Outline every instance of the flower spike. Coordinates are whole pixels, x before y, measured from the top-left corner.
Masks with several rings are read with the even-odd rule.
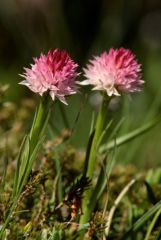
[[[58,99],[62,102],[66,104],[65,96],[72,95],[70,94],[75,94],[77,91],[76,83],[75,79],[80,74],[76,72],[78,65],[73,62],[75,61],[73,61],[65,50],[61,51],[57,49],[55,50],[50,50],[47,55],[41,54],[40,58],[34,58],[34,64],[31,64],[31,68],[24,68],[25,72],[25,73],[21,75],[25,79],[19,84],[25,85],[31,90],[36,93],[40,94],[41,96],[46,92],[48,91],[53,101],[57,98]]]
[[[132,92],[140,91],[140,86],[145,82],[141,78],[141,65],[136,62],[135,55],[129,49],[120,48],[115,50],[114,49],[110,49],[109,53],[105,52],[91,60],[89,62],[84,70],[86,80],[80,83],[83,85],[87,85],[90,84],[94,86],[92,90],[98,90],[105,91],[108,96],[119,95],[123,92],[127,93]]]

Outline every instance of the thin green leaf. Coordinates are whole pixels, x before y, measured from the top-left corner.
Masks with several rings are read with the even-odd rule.
[[[115,142],[117,147],[118,147],[134,139],[139,136],[140,136],[148,131],[155,126],[160,122],[161,122],[161,117],[158,117],[154,119],[148,123],[143,125],[143,126],[132,131],[120,137],[116,138],[116,140],[117,141],[113,140],[106,144],[102,145],[99,149],[99,153],[101,153],[101,154],[107,151],[112,149],[115,145]]]
[[[51,112],[51,104],[48,94],[46,97],[41,99],[38,109],[36,112],[34,119],[34,120],[29,136],[30,134],[31,148],[31,153],[34,149],[32,148],[34,148],[37,143],[37,142],[42,135],[44,134],[44,129],[45,131]]]
[[[21,156],[21,161],[19,171],[19,175],[17,183],[17,192],[19,189],[20,183],[25,175],[26,171],[28,167],[29,160],[30,148],[30,141],[29,136],[27,136],[24,146]]]
[[[94,130],[95,117],[95,113],[93,112],[92,111],[92,115],[90,128],[89,137],[91,135]]]
[[[19,195],[23,189],[23,188],[25,185],[30,174],[32,168],[33,162],[34,161],[39,148],[40,148],[41,145],[44,140],[44,137],[41,137],[37,143],[37,144],[34,149],[30,156],[28,163],[28,165],[24,176],[21,182],[19,188],[19,193],[18,191]]]
[[[157,198],[156,200],[155,194],[150,184],[146,181],[144,181],[145,186],[146,186],[148,197],[149,199],[152,204],[156,204],[157,202]]]
[[[161,213],[161,207],[156,213],[152,221],[147,230],[146,237],[145,235],[145,240],[151,239],[150,238],[150,236],[153,229]]]
[[[97,183],[91,197],[91,201],[92,205],[89,205],[93,208],[100,197],[105,189],[106,186],[112,170],[115,160],[115,153],[116,148],[115,147],[113,150],[113,153],[110,159],[107,160],[107,154],[106,152],[106,157],[104,159],[99,176],[97,182]],[[111,134],[112,137],[116,134],[120,127],[124,119],[121,119],[114,129]],[[104,130],[98,145],[100,145],[100,143],[102,140],[102,139],[107,132],[107,131],[110,127],[113,121],[110,121],[105,130]],[[116,145],[114,146],[116,147]],[[95,198],[95,202],[94,200]],[[93,204],[93,207],[92,206]]]
[[[86,176],[87,171],[88,167],[88,163],[91,149],[94,136],[95,132],[95,129],[91,134],[88,141],[87,147],[85,160],[84,165],[83,176]]]
[[[158,235],[155,240],[161,240],[161,229]]]
[[[39,137],[42,138],[44,134],[45,130],[47,127],[51,113],[51,109],[48,110],[50,111],[48,111],[44,122],[42,126],[41,133],[40,131]]]
[[[94,112],[93,111],[92,117],[90,129],[88,141],[87,147],[85,160],[84,165],[83,175],[85,178],[87,170],[88,166],[88,162],[91,148],[93,139],[95,132],[94,126],[95,118]]]
[[[14,178],[13,192],[13,196],[15,196],[17,191],[17,189],[19,178],[21,164],[23,151],[24,151],[24,146],[25,148],[26,143],[28,140],[28,135],[26,135],[23,140],[21,145],[20,148],[17,159],[17,163],[16,172]]]
[[[161,208],[161,200],[156,204],[148,211],[134,223],[130,229],[121,237],[121,240],[126,240],[128,236],[129,236],[140,229],[153,215],[154,214]]]
[[[62,180],[61,173],[61,168],[60,159],[58,155],[59,154],[56,154],[53,160],[55,161],[56,173],[58,177],[57,186],[57,187],[58,203],[62,202],[63,196]]]
[[[73,125],[71,129],[71,134],[72,136],[74,132],[76,128],[76,127],[78,124],[81,114],[83,110],[83,108],[87,99],[86,100],[86,95],[85,97],[81,103],[79,109],[79,110],[74,121]]]
[[[36,107],[36,108],[33,120],[30,132],[30,135],[33,135],[34,127],[35,125],[38,112],[38,107]]]
[[[109,139],[116,138],[116,136],[121,127],[121,126],[123,123],[125,119],[126,118],[121,118],[119,122],[118,120],[118,122],[114,128],[113,129],[113,130],[109,136],[108,140]]]
[[[107,125],[105,129],[103,131],[98,141],[98,142],[96,147],[97,151],[102,142],[109,128],[111,127],[113,120],[111,120]]]
[[[112,170],[115,160],[115,149],[110,159],[107,159],[107,155],[105,156],[100,172],[95,188],[92,193],[90,203],[91,212],[93,210],[96,204],[96,203],[101,196],[106,187]]]

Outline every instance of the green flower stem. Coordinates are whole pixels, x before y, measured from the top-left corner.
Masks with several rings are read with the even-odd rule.
[[[107,122],[107,114],[108,106],[110,99],[106,94],[105,96],[104,94],[101,108],[99,112],[96,124],[95,132],[92,143],[90,152],[89,157],[88,163],[86,176],[90,178],[91,180],[93,177],[93,175],[96,163],[96,159],[98,150],[98,144],[99,142],[104,129]],[[90,202],[90,198],[92,191],[91,189],[90,189],[85,192],[83,202],[83,214],[80,220],[80,224],[84,224],[88,222],[90,218],[91,210],[90,205],[92,205]]]
[[[106,96],[104,96],[103,99],[102,105],[100,110],[98,116],[96,124],[95,133],[92,144],[89,158],[87,172],[87,177],[88,177],[92,179],[93,175],[93,173],[95,165],[96,156],[98,151],[98,149],[97,149],[100,138],[104,129],[107,118],[107,111],[109,100],[110,99]]]
[[[31,148],[30,151],[31,153],[34,149],[39,139],[43,134],[45,130],[47,123],[46,124],[46,119],[49,118],[51,107],[50,109],[51,103],[51,99],[50,101],[49,95],[47,95],[41,98],[39,106],[35,115],[34,121],[30,132],[30,144]]]

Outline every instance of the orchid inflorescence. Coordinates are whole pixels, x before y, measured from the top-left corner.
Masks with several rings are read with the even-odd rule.
[[[35,58],[34,59],[35,64],[31,64],[31,69],[29,68],[25,68],[25,73],[20,75],[26,79],[19,84],[25,85],[31,90],[36,93],[40,94],[41,96],[46,92],[48,91],[52,99],[53,100],[58,99],[62,102],[66,104],[65,97],[66,96],[71,95],[76,93],[77,89],[75,82],[75,78],[79,75],[76,70],[78,65],[74,63],[74,62],[70,57],[68,53],[65,50],[61,51],[57,49],[53,51],[51,50],[50,50],[47,55],[41,54],[41,55],[39,59]]]
[[[48,91],[53,100],[58,99],[62,102],[66,104],[65,97],[69,95],[77,93],[77,84],[86,85],[92,85],[94,90],[98,90],[105,91],[108,96],[116,95],[117,96],[123,92],[127,92],[125,93],[140,91],[140,86],[145,82],[141,78],[141,65],[137,63],[135,56],[130,50],[122,48],[118,49],[110,49],[108,53],[104,52],[99,56],[95,56],[84,69],[84,73],[86,80],[81,82],[77,82],[76,79],[79,75],[77,71],[78,65],[71,59],[69,55],[65,50],[61,51],[57,49],[55,50],[50,50],[47,55],[41,54],[40,59],[34,58],[35,64],[31,64],[31,68],[25,68],[25,73],[21,75],[24,79],[20,84],[26,85],[30,89],[34,92],[40,94],[41,96]]]

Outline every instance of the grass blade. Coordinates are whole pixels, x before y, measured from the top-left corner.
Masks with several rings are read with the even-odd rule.
[[[120,193],[114,202],[114,203],[108,215],[107,224],[107,228],[106,226],[105,233],[105,234],[107,238],[110,230],[110,228],[114,214],[117,207],[122,199],[132,186],[133,186],[137,179],[132,179],[124,188]]]
[[[112,154],[111,158],[108,160],[106,155],[102,164],[102,165],[99,176],[97,182],[97,183],[93,192],[92,193],[90,203],[91,203],[90,206],[91,211],[93,210],[96,204],[96,203],[101,196],[106,187],[112,170],[115,160],[115,148],[114,151]]]
[[[29,159],[27,168],[24,174],[22,180],[21,178],[21,182],[18,190],[19,192],[18,191],[19,195],[23,189],[23,187],[24,187],[26,183],[32,168],[33,162],[35,159],[37,152],[41,145],[44,140],[44,137],[41,137],[37,143],[32,153],[31,154]]]
[[[161,240],[161,229],[158,235],[155,240]]]
[[[25,146],[29,139],[28,140],[28,136],[27,134],[24,138],[20,147],[19,153],[17,159],[17,164],[16,171],[14,179],[13,192],[13,196],[15,196],[17,192],[18,188],[19,177],[20,175],[20,170],[23,157],[23,155],[22,157]],[[27,151],[26,153],[26,158],[27,156]]]
[[[19,170],[19,174],[17,184],[17,191],[19,190],[20,182],[22,181],[23,177],[24,176],[26,171],[28,167],[29,160],[30,148],[30,140],[28,135],[26,138],[26,139],[25,143],[21,157],[21,161]]]
[[[142,227],[145,224],[147,220],[149,220],[152,216],[154,214],[161,208],[161,200],[156,204],[148,211],[140,218],[136,221],[133,225],[121,238],[121,240],[126,240],[129,235],[130,237],[130,234],[135,232],[139,230],[141,226]]]
[[[151,233],[159,217],[161,213],[161,207],[156,213],[149,227],[148,228],[147,233],[144,240],[149,240],[150,238]]]
[[[116,138],[116,140],[113,140],[111,141],[107,144],[102,145],[99,149],[99,153],[101,153],[101,154],[106,152],[107,151],[112,149],[115,145],[115,143],[117,147],[122,145],[134,139],[139,136],[140,136],[148,131],[155,126],[160,122],[161,122],[161,117],[159,116],[148,123],[143,125],[143,126],[132,131],[120,137]]]

